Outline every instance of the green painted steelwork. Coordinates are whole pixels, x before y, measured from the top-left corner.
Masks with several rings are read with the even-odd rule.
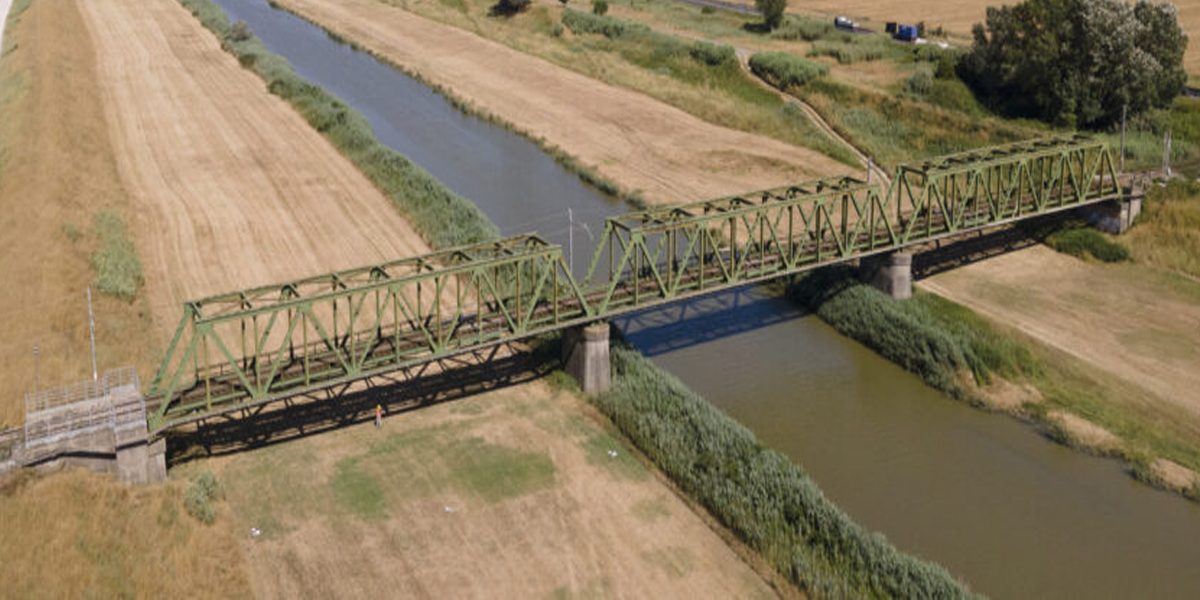
[[[1112,158],[1104,143],[1073,135],[993,147],[899,167],[887,191],[853,178],[830,179],[609,218],[583,287],[574,280],[559,248],[532,234],[188,302],[181,321],[149,392],[152,432],[487,347],[676,300],[798,273],[812,268],[891,251],[979,229],[1123,197]]]

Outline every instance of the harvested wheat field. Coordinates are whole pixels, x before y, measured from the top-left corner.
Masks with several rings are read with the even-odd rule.
[[[755,135],[713,125],[635,91],[612,86],[451,26],[444,25],[374,0],[283,0],[277,3],[349,39],[506,121],[525,134],[544,139],[629,190],[640,190],[651,202],[675,202],[711,197],[846,172],[849,168],[817,152]]]
[[[262,82],[221,49],[216,39],[175,1],[133,3],[116,0],[39,0],[20,18],[2,65],[0,139],[5,153],[0,187],[0,250],[6,258],[0,272],[13,293],[0,296],[0,328],[7,332],[0,344],[0,424],[21,422],[20,394],[33,386],[31,344],[40,344],[42,385],[61,383],[89,374],[84,289],[94,281],[90,258],[97,245],[93,222],[100,211],[123,217],[143,266],[145,287],[131,303],[97,294],[97,332],[100,369],[134,363],[147,379],[189,298],[427,251],[424,243],[378,190],[283,101],[268,94]]]
[[[183,465],[175,476],[212,469],[225,492],[221,513],[229,515],[242,542],[255,595],[261,597],[641,597],[748,598],[773,596],[774,592],[704,521],[685,504],[576,396],[533,382],[389,417],[378,431],[370,422],[276,446]]]
[[[1143,389],[1167,405],[1183,409],[1200,420],[1200,347],[1196,342],[1196,332],[1200,330],[1200,305],[1184,292],[1163,284],[1153,270],[1131,265],[1106,266],[1089,263],[1056,252],[1043,246],[1036,246],[930,277],[920,284],[927,289],[966,306],[1002,324],[1010,325],[1043,343]]]
[[[282,100],[267,94],[263,83],[222,50],[217,40],[175,1],[132,3],[119,0],[81,1],[98,54],[102,96],[121,178],[130,195],[136,216],[132,222],[146,269],[147,289],[152,313],[162,328],[174,328],[179,303],[189,298],[426,252],[426,246],[390,203],[373,185]]]

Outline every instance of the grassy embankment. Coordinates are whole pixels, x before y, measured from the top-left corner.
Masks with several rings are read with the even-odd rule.
[[[1123,459],[1133,476],[1161,486],[1150,466],[1156,458],[1165,458],[1200,472],[1200,448],[1195,443],[1195,429],[1175,411],[1145,396],[1145,392],[1085,365],[1075,359],[981,317],[966,308],[934,294],[917,290],[912,301],[896,302],[856,280],[851,270],[837,268],[810,274],[789,289],[790,296],[812,310],[838,330],[921,377],[932,387],[977,406],[1001,410],[1035,423],[1051,439],[1087,451]],[[1118,437],[1114,444],[1094,445],[1064,423],[1064,412],[1095,424]],[[1199,498],[1200,488],[1180,490],[1191,498]],[[998,397],[1018,390],[1016,403]]]
[[[392,0],[380,1],[462,29],[609,84],[638,91],[713,124],[764,136],[821,152],[851,167],[859,167],[852,154],[812,125],[803,113],[757,85],[732,61],[709,62],[693,51],[695,41],[611,16],[597,16],[567,8],[536,4],[527,11],[509,18],[487,17],[493,2],[486,0],[466,0],[450,3],[422,1],[399,4]],[[728,57],[729,49],[714,50],[722,57]]]
[[[150,326],[146,299],[139,294],[141,266],[124,222],[132,213],[131,201],[116,174],[116,163],[103,112],[95,53],[86,41],[87,29],[74,3],[16,1],[9,11],[0,63],[0,228],[5,232],[0,238],[0,272],[10,292],[0,298],[0,327],[7,333],[0,345],[0,427],[20,424],[23,419],[23,395],[34,386],[32,345],[39,347],[38,365],[42,383],[70,381],[90,375],[84,297],[85,287],[93,286],[99,369],[133,364],[143,371],[153,368],[156,350],[152,341],[138,334]]]
[[[888,596],[906,596],[915,593],[966,595],[957,582],[944,570],[897,551],[888,542],[863,530],[821,495],[815,484],[781,455],[764,449],[747,430],[627,349],[618,351],[618,388],[596,402],[603,411],[627,406],[631,394],[644,403],[640,423],[609,412],[618,428],[638,444],[659,467],[755,549],[763,552],[788,579],[815,592],[862,591]],[[266,52],[256,40],[232,27],[219,9],[207,0],[182,0],[243,64],[263,75],[272,91],[293,102],[306,117],[340,147],[341,134],[328,132],[332,122],[353,122],[359,117],[318,88],[299,79],[281,59]],[[746,513],[751,504],[733,502],[732,497],[751,498],[769,489],[776,493],[759,498],[791,498],[774,509]],[[684,448],[672,427],[682,417],[702,426],[688,441],[699,446]],[[352,151],[377,142],[356,134]],[[341,117],[332,121],[317,108],[335,109]],[[353,160],[387,155],[378,151]],[[370,162],[362,170],[375,178]],[[667,427],[658,429],[645,426],[648,421]],[[707,57],[709,47],[698,52]],[[702,455],[693,454],[702,446]]]

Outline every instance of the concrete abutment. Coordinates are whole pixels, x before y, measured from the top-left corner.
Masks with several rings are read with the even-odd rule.
[[[609,348],[610,324],[602,321],[564,330],[562,338],[562,360],[565,371],[577,381],[583,391],[588,394],[597,394],[610,390],[612,378]]]
[[[860,259],[859,272],[859,279],[895,299],[902,300],[912,298],[912,252],[898,251],[889,253],[869,256]]]

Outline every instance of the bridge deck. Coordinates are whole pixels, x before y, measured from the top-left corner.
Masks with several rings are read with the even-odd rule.
[[[794,274],[810,269],[1122,197],[1122,191],[1106,145],[1075,135],[984,149],[899,167],[888,190],[849,178],[820,181],[610,218],[583,285],[577,284],[566,265],[561,248],[528,235],[187,302],[181,323],[150,390],[152,432],[347,383],[410,366],[699,295]]]

